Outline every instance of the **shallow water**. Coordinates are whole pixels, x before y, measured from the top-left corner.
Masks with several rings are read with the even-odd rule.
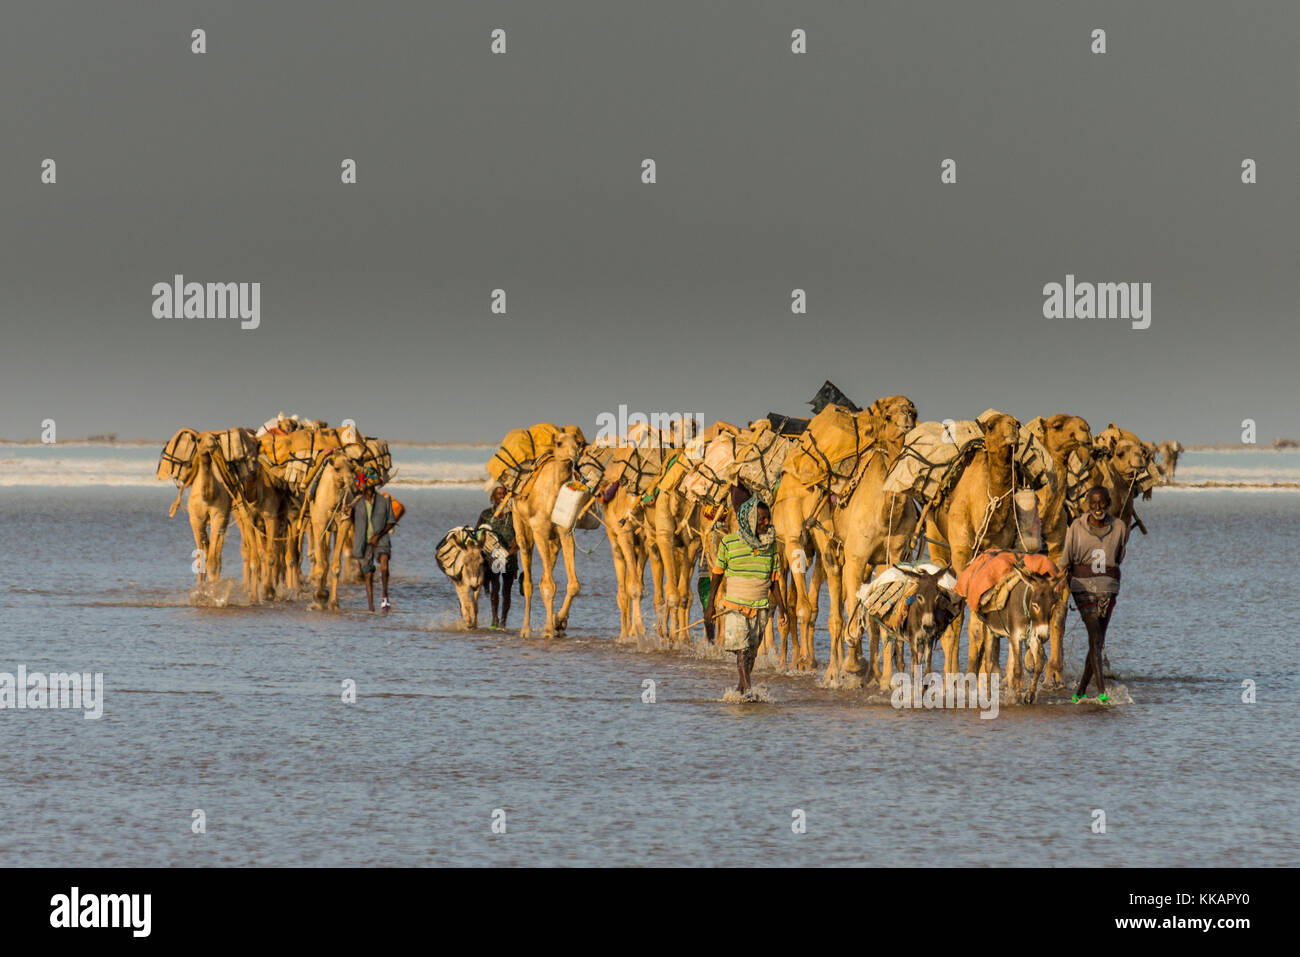
[[[515,633],[457,631],[455,594],[433,564],[432,547],[446,528],[475,518],[483,500],[476,490],[411,488],[398,493],[411,511],[394,540],[394,613],[369,616],[360,586],[344,586],[342,613],[311,611],[304,601],[247,608],[236,587],[228,607],[195,607],[190,596],[192,540],[184,514],[165,518],[175,490],[159,487],[0,488],[0,524],[10,585],[1,591],[0,671],[103,671],[104,717],[87,721],[78,710],[0,711],[7,760],[0,779],[1,865],[825,864],[1279,865],[1300,859],[1296,704],[1300,680],[1289,623],[1293,570],[1273,565],[1300,533],[1300,495],[1208,491],[1161,494],[1140,508],[1151,535],[1134,535],[1108,649],[1121,686],[1115,707],[1074,706],[1055,693],[1033,707],[1004,706],[992,721],[973,711],[894,710],[882,694],[821,688],[812,677],[778,675],[759,661],[760,703],[721,701],[735,681],[734,665],[708,648],[672,654],[618,645],[612,575],[603,531],[579,532],[582,589],[566,638],[520,640]],[[1087,643],[1072,612],[1065,660],[1073,672]],[[224,556],[226,576],[240,573],[236,533]],[[1245,678],[1256,682],[1258,703],[1240,702]],[[191,833],[192,810],[205,811],[207,833]],[[1091,833],[1094,808],[1106,812],[1106,834]],[[356,681],[356,703],[340,700],[343,680]],[[506,834],[492,833],[493,810],[505,811]],[[795,809],[804,811],[806,834],[792,831]],[[646,680],[654,681],[655,704],[641,700]],[[817,656],[827,658],[824,625]]]

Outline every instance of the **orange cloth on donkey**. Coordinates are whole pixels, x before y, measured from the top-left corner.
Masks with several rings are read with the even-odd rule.
[[[1000,582],[1019,563],[1028,571],[1054,576],[1060,573],[1058,566],[1045,555],[1004,550],[989,550],[978,554],[957,578],[955,589],[966,601],[969,607],[977,609],[985,593]]]

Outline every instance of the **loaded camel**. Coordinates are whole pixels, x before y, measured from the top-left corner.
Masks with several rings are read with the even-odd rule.
[[[556,499],[564,485],[573,478],[575,464],[586,443],[577,426],[567,426],[555,436],[554,448],[542,454],[522,486],[514,495],[512,513],[523,576],[524,608],[520,637],[531,637],[531,613],[533,590],[532,552],[535,546],[542,562],[541,595],[547,613],[542,636],[551,638],[565,630],[572,602],[580,590],[575,565],[575,546],[572,534],[561,534],[551,520]],[[556,559],[562,552],[567,575],[566,594],[558,613],[554,609],[556,585],[554,575]]]
[[[1057,414],[1031,421],[1027,426],[1048,451],[1057,474],[1056,486],[1049,483],[1037,491],[1038,507],[1043,539],[1050,559],[1059,567],[1066,534],[1070,520],[1067,503],[1072,495],[1085,495],[1091,472],[1092,438],[1090,427],[1082,417],[1065,414]],[[1048,689],[1063,685],[1063,644],[1068,602],[1062,601],[1056,607],[1051,624],[1051,651],[1044,675]]]
[[[927,517],[926,526],[931,558],[935,563],[948,566],[959,575],[977,553],[992,548],[1014,548],[1017,542],[1017,529],[1013,500],[1015,456],[1021,425],[1013,416],[995,412],[979,423],[984,441],[966,465],[952,490]],[[945,673],[957,673],[957,657],[963,621],[963,616],[955,619],[941,639],[945,660]],[[968,648],[967,672],[971,671],[971,654]]]

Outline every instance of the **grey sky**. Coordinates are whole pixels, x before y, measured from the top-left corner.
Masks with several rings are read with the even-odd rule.
[[[1154,440],[1237,441],[1243,417],[1258,420],[1260,441],[1300,433],[1296,372],[1300,130],[1295,121],[1300,10],[1294,3],[874,3],[782,2],[58,3],[9,0],[0,31],[0,236],[0,436],[35,437],[47,417],[65,438],[94,432],[163,437],[178,428],[254,424],[281,409],[357,424],[389,438],[495,440],[508,428],[545,419],[593,428],[602,410],[681,411],[740,421],[774,410],[797,413],[828,376],[859,402],[902,391],[927,419],[973,417],[991,405],[1022,417],[1073,410],[1101,427],[1113,419]],[[1042,319],[1042,286],[1071,272],[1081,280],[1152,282],[1153,325]],[[151,286],[179,272],[196,281],[261,281],[261,328],[242,332],[235,321],[153,319]],[[809,316],[789,314],[791,288],[808,290]],[[507,290],[509,316],[489,315],[489,291]],[[489,55],[489,30],[507,29],[509,53]],[[1239,183],[1242,157],[1259,161],[1259,184]],[[792,28],[808,30],[809,54],[789,53]],[[1109,53],[1089,53],[1091,28],[1107,29]],[[359,184],[339,184],[343,158],[358,160]],[[658,161],[658,185],[638,182],[643,157]],[[940,185],[939,162],[957,159],[958,184]],[[39,183],[43,158],[57,159],[58,185]],[[208,30],[208,53],[189,53],[192,28]]]

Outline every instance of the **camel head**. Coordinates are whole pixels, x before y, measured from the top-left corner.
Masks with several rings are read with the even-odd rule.
[[[1097,435],[1094,440],[1094,449],[1106,455],[1112,455],[1120,441],[1126,441],[1139,445],[1143,444],[1136,434],[1128,430],[1119,427],[1113,423],[1109,423],[1106,429]]]
[[[341,493],[346,493],[354,489],[354,484],[357,468],[350,458],[341,449],[329,457],[328,464],[333,470],[337,486]]]
[[[1149,453],[1143,443],[1119,439],[1113,447],[1110,456],[1113,467],[1125,485],[1138,486],[1151,478]]]
[[[994,413],[979,423],[984,436],[985,447],[990,460],[1010,462],[1014,456],[1019,437],[1021,426],[1016,417],[1003,413]]]
[[[554,456],[556,461],[562,463],[575,463],[578,459],[586,444],[581,432],[576,427],[566,426],[564,430],[557,434],[555,439]]]
[[[896,395],[877,399],[866,410],[875,424],[875,439],[892,448],[901,448],[905,437],[917,424],[917,411],[913,402],[905,396]]]
[[[1082,417],[1065,414],[1056,414],[1044,420],[1043,443],[1055,461],[1066,461],[1072,452],[1078,451],[1086,460],[1092,456],[1093,440],[1088,423]]]
[[[209,455],[219,450],[219,445],[216,433],[211,431],[200,432],[196,447],[196,454],[201,455],[207,454]]]

